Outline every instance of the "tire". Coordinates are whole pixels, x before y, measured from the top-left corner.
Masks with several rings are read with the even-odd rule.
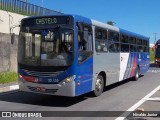
[[[98,75],[98,76],[95,83],[95,90],[93,92],[94,96],[96,97],[100,96],[103,92],[104,88],[104,80],[102,76],[100,75]]]
[[[140,75],[139,71],[139,67],[137,67],[135,71],[135,75],[133,79],[136,81],[138,81]]]

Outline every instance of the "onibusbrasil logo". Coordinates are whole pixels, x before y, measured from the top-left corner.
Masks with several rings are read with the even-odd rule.
[[[27,117],[31,118],[32,117],[42,117],[42,114],[38,112],[2,112],[2,117],[8,117],[6,118],[15,117],[21,117],[19,118]]]

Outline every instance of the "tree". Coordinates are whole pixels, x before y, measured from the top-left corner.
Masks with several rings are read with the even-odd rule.
[[[108,21],[107,24],[114,26],[116,23],[112,21]]]

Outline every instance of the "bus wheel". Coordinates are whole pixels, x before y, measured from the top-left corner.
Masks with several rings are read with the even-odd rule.
[[[95,86],[95,90],[93,91],[94,95],[95,97],[96,95],[96,97],[101,95],[103,91],[104,87],[104,80],[102,76],[100,75],[99,74],[96,80]]]
[[[135,80],[136,82],[139,78],[140,73],[139,72],[139,68],[137,67],[135,71],[134,81]]]

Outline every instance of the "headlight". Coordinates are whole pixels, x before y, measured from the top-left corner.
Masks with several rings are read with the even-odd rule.
[[[71,82],[75,80],[76,76],[77,75],[73,75],[69,77],[68,77],[60,83],[62,84],[60,85],[64,85]]]

